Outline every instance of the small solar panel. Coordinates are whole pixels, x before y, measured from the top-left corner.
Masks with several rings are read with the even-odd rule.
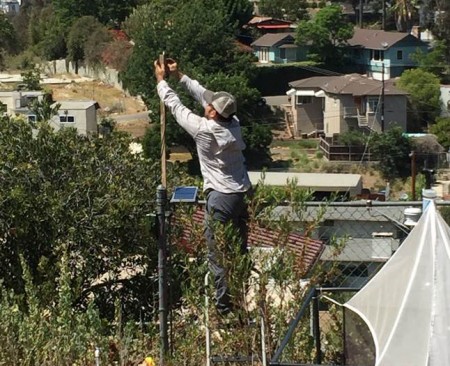
[[[187,203],[193,203],[197,201],[197,197],[198,187],[192,186],[183,186],[179,187],[175,187],[170,203],[174,203],[182,202]]]

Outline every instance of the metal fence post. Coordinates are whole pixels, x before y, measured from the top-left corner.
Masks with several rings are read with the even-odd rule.
[[[157,188],[156,203],[158,222],[158,268],[159,290],[159,315],[160,337],[160,365],[165,366],[165,358],[168,353],[168,333],[167,324],[168,314],[167,303],[168,305],[167,296],[167,276],[166,265],[167,259],[166,236],[166,211],[167,195],[166,188],[160,184]]]

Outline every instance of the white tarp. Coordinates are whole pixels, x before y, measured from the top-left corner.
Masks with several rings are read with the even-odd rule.
[[[450,229],[436,209],[434,203],[430,203],[419,221],[400,247],[384,266],[345,306],[359,315],[369,328],[375,348],[375,366],[441,366],[450,365]]]

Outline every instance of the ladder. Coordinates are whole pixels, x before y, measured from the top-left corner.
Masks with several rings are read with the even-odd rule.
[[[204,318],[205,322],[206,353],[206,366],[210,366],[218,364],[229,365],[229,364],[258,365],[267,366],[265,339],[265,328],[264,319],[261,308],[258,312],[259,316],[258,318],[259,322],[260,340],[261,354],[241,355],[237,354],[229,355],[213,355],[211,351],[212,347],[211,332],[212,328],[209,316],[209,305],[210,303],[208,287],[209,289],[209,281],[210,271],[205,276],[204,282],[205,288]],[[245,331],[251,325],[247,324],[242,327],[239,331]],[[254,325],[259,326],[256,322]]]

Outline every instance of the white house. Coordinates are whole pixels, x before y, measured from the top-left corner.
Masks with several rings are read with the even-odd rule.
[[[41,91],[0,91],[0,113],[8,114],[12,116],[17,115],[23,115],[27,117],[31,121],[35,121],[35,116],[29,108],[34,101],[42,101],[45,93]]]
[[[6,14],[18,14],[20,5],[19,1],[15,0],[0,0],[0,11],[4,12]]]
[[[59,102],[60,106],[57,115],[52,118],[53,125],[57,130],[66,127],[73,127],[77,129],[80,134],[90,135],[97,133],[97,111],[100,107],[98,103],[92,100],[86,101],[80,101],[66,100],[64,101],[59,101],[53,104],[52,107],[56,106]]]

